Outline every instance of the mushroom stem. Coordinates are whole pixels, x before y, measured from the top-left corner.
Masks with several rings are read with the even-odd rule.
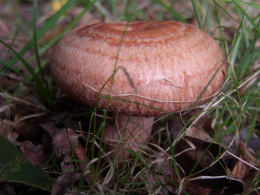
[[[147,140],[151,134],[153,121],[154,121],[154,117],[132,116],[127,115],[123,114],[118,114],[116,117],[114,126],[108,124],[104,131],[104,140],[107,145],[107,150],[109,151],[113,151],[111,157],[113,157],[113,155],[117,155],[117,159],[118,161],[122,161],[129,158],[129,153],[125,150],[128,149],[135,150],[141,147],[139,147],[139,146],[144,144]]]

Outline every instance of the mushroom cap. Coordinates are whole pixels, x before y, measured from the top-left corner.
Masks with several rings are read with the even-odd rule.
[[[110,111],[130,114],[134,115],[155,116],[164,113],[181,111],[190,107],[196,102],[201,104],[207,101],[215,95],[221,88],[224,82],[226,69],[225,57],[223,52],[215,40],[206,33],[194,26],[174,21],[149,21],[151,22],[115,23],[98,23],[79,27],[66,34],[53,49],[51,60],[51,72],[54,80],[59,87],[70,96],[83,103],[92,106],[97,105],[101,108],[109,108]]]

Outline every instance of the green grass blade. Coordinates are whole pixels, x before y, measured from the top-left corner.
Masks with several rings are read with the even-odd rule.
[[[38,37],[36,38],[40,39],[49,29],[53,28],[54,25],[59,18],[73,5],[76,0],[70,0],[58,11],[49,19],[46,22],[43,26],[38,32]],[[28,49],[31,49],[33,45],[33,39],[32,39],[19,51],[20,56],[22,56],[30,50]],[[12,66],[17,63],[17,61],[20,59],[16,56],[15,56],[7,63],[10,64]]]
[[[237,56],[239,49],[240,44],[241,46],[242,35],[243,33],[242,28],[242,24],[244,21],[244,19],[242,19],[241,24],[232,41],[232,47],[233,45],[232,50],[230,55],[230,59],[232,64],[235,64],[237,57]]]
[[[237,64],[237,68],[236,73],[238,77],[242,79],[245,73],[249,71],[250,68],[253,63],[253,61],[260,55],[259,51],[258,53],[256,48],[255,50],[255,45],[256,39],[250,43],[249,47],[247,47],[246,51],[241,55],[243,56],[239,59],[239,63]]]
[[[249,2],[245,2],[240,0],[236,0],[236,2],[238,2],[240,4],[244,5],[258,9],[260,9],[260,5],[258,4],[253,3]]]
[[[94,5],[95,1],[96,0],[90,0],[89,3],[75,19],[67,25],[65,29],[57,36],[49,42],[43,47],[39,50],[40,51],[35,52],[35,56],[33,56],[29,58],[29,62],[30,61],[35,57],[37,58],[36,55],[38,53],[38,55],[43,53],[52,46],[65,34],[76,25],[76,24],[89,9]],[[7,63],[0,61],[6,68],[10,70],[14,70],[16,73],[20,75],[18,70],[14,68],[13,69],[13,65],[11,61]],[[40,67],[38,66],[37,72],[42,72],[42,65],[42,63]],[[33,75],[31,74],[31,76],[30,78],[26,78],[26,80],[34,79],[35,80]],[[36,43],[38,39],[35,40],[35,36],[32,43]],[[13,59],[16,58],[19,60],[20,59],[16,56],[15,55]],[[30,66],[28,62],[26,63]],[[36,37],[39,38],[39,35]],[[45,84],[47,85],[47,81]],[[36,46],[35,46],[35,47],[39,48]],[[29,68],[27,67],[26,67],[27,69]],[[30,74],[31,72],[29,70]],[[38,34],[40,33],[35,33]],[[41,66],[41,69],[38,68],[40,68]]]
[[[165,8],[168,12],[172,14],[175,19],[179,21],[184,22],[186,23],[187,21],[182,17],[180,13],[179,13],[174,9],[173,8],[162,1],[160,0],[153,0],[153,2]]]
[[[254,133],[257,117],[257,111],[253,111],[252,116],[252,121],[250,126],[249,129],[247,137],[245,141],[246,146],[247,145],[250,139],[253,135],[253,131]]]
[[[132,1],[127,0],[125,5],[123,15],[123,19],[128,22],[130,22],[134,19],[135,15],[135,13],[130,13],[129,10],[131,6],[131,4],[134,2]]]
[[[208,30],[209,35],[210,33],[210,28],[211,30],[210,26],[210,22],[209,18],[211,17],[209,17],[211,13],[210,12],[210,3],[208,1],[204,1],[203,5],[206,9],[205,20],[204,18],[203,26],[205,27],[206,26]]]
[[[84,8],[80,14],[67,25],[65,29],[49,42],[41,48],[40,49],[38,52],[40,54],[44,53],[44,52],[52,46],[70,30],[71,30],[82,17],[86,12],[87,11],[94,5],[95,1],[96,0],[91,0],[88,5]],[[7,69],[15,71],[17,73],[19,73],[19,71],[13,67],[11,63],[3,63],[5,62],[0,61],[0,65],[2,62]],[[39,69],[39,65],[38,68],[34,71],[38,73],[39,71],[41,74],[42,70],[43,69]],[[36,53],[27,60],[30,61],[35,57]],[[31,80],[32,78],[31,76],[30,78],[26,78],[26,80]],[[42,63],[41,62],[41,68],[45,66]],[[47,85],[47,81],[45,84]],[[21,76],[25,77],[22,75],[21,75]],[[47,64],[46,62],[45,64]]]
[[[258,35],[260,35],[260,29],[258,25],[256,25],[256,23],[254,21],[243,8],[239,5],[237,1],[233,0],[231,0],[238,10],[241,11],[241,12],[250,22],[254,27]]]
[[[43,74],[43,72],[42,68],[39,54],[38,49],[38,45],[37,30],[36,25],[37,21],[38,5],[38,0],[34,0],[33,3],[33,42],[34,50],[36,61],[38,67],[40,72],[41,78],[45,85],[47,83]]]
[[[224,40],[224,38],[223,33],[224,35],[223,28],[221,22],[221,20],[219,10],[219,5],[218,7],[215,3],[215,0],[214,0],[214,4],[217,6],[215,6],[216,12],[215,11],[216,16],[217,24],[218,22],[219,36],[220,40]],[[220,41],[221,48],[224,49],[225,47],[224,41]]]
[[[240,22],[235,18],[223,7],[215,0],[213,0],[213,1],[217,8],[218,7],[220,9],[228,16],[238,23]]]
[[[114,17],[114,18],[118,18],[118,12],[117,8],[118,0],[112,0],[110,1],[111,3],[111,11]]]
[[[242,40],[243,31],[242,30],[242,25],[244,21],[244,18],[243,18],[240,25],[238,30],[235,35],[232,41],[232,48],[230,54],[230,65],[232,73],[234,80],[235,84],[238,80],[235,70],[234,66],[236,62],[239,50]]]
[[[51,95],[48,90],[48,88],[47,88],[42,85],[42,81],[40,80],[38,76],[35,72],[34,70],[28,62],[24,59],[22,55],[14,50],[11,46],[4,42],[5,41],[0,40],[1,45],[2,44],[10,50],[14,55],[15,56],[19,59],[26,68],[31,75],[33,79],[35,82],[35,88],[40,99],[44,100],[48,102],[52,102],[50,100]]]
[[[198,1],[196,0],[191,0],[193,7],[194,13],[200,28],[201,29],[203,29],[204,28],[201,15],[200,13]]]
[[[14,72],[19,75],[23,76],[24,75],[19,72],[21,71],[19,71],[15,68],[10,66],[8,63],[1,60],[0,61],[0,67],[1,65],[0,74],[0,79],[2,75],[8,70],[10,70]]]
[[[1,45],[2,44],[10,50],[23,64],[29,72],[34,79],[36,83],[39,83],[37,84],[41,85],[41,82],[38,77],[35,73],[34,70],[28,62],[23,58],[21,54],[17,52],[8,44],[2,40],[0,40]],[[10,67],[10,64],[9,65]]]
[[[40,54],[47,50],[49,48],[53,45],[61,38],[70,30],[73,28],[86,12],[95,4],[95,0],[90,0],[88,5],[84,8],[78,16],[71,22],[66,27],[60,34],[53,39],[46,45],[42,48],[40,50]]]

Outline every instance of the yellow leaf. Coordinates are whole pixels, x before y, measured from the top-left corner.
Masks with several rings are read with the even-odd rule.
[[[67,3],[68,0],[52,0],[51,3],[51,7],[54,12],[56,12],[66,3]]]

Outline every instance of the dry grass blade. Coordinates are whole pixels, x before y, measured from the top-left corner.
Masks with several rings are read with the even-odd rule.
[[[183,195],[204,194],[259,194],[260,162],[259,132],[260,122],[260,67],[259,0],[222,0],[218,1],[196,0],[121,0],[97,0],[77,1],[73,0],[29,1],[12,1],[2,0],[0,6],[0,107],[0,194],[47,194],[174,194]],[[59,88],[59,81],[51,73],[54,67],[58,67],[56,62],[64,62],[59,72],[62,81],[67,82],[66,74],[75,76],[73,81],[81,79],[82,84],[70,83],[73,89],[66,95],[67,87]],[[69,97],[83,97],[85,92],[89,92],[85,99],[91,100],[95,107],[74,101]],[[110,25],[110,29],[97,32],[87,31],[88,28],[96,29],[103,25],[109,25],[105,22],[119,22],[115,28]],[[133,109],[146,110],[146,116],[151,116],[153,111],[159,113],[155,119],[141,118]],[[180,31],[179,35],[169,35],[172,19],[185,23],[175,23]],[[218,52],[212,52],[210,57],[206,54],[214,44],[207,42],[206,37],[214,41],[222,54],[218,57]],[[209,72],[200,71],[198,65],[203,58],[208,64]],[[216,79],[225,84],[214,93],[211,85]],[[178,42],[180,36],[187,37],[192,28],[191,39]],[[189,105],[193,107],[172,111],[171,107],[179,107],[183,105]],[[53,177],[37,184],[31,178],[43,179]],[[72,27],[89,24],[89,27],[80,27],[69,33]],[[73,32],[75,36],[63,42],[62,36],[69,37]],[[142,33],[141,39],[136,39],[135,31]],[[203,29],[203,36],[197,36],[198,28]],[[191,69],[183,71],[187,64],[194,65]],[[217,57],[215,63],[208,63],[211,57]],[[141,62],[145,62],[147,69],[141,70]],[[134,51],[127,50],[135,44],[141,47],[135,47]],[[194,98],[188,98],[188,93],[197,94]],[[131,109],[131,115],[120,114]],[[198,55],[202,50],[206,53],[197,59]],[[94,68],[90,69],[88,65],[91,59],[96,59],[90,63]],[[56,57],[66,50],[66,56]],[[167,27],[164,31],[151,31],[158,28],[163,29]],[[107,75],[99,72],[103,70],[107,70]],[[32,172],[36,166],[40,172]],[[170,89],[168,95],[162,90]],[[200,37],[199,42],[194,42],[196,37]],[[66,65],[70,65],[71,70],[66,69]],[[206,49],[201,49],[200,44],[204,45]],[[82,53],[90,54],[85,58]],[[170,45],[176,46],[172,51]],[[163,97],[157,95],[158,90]],[[197,78],[194,72],[200,74]],[[156,37],[160,33],[161,38]]]

